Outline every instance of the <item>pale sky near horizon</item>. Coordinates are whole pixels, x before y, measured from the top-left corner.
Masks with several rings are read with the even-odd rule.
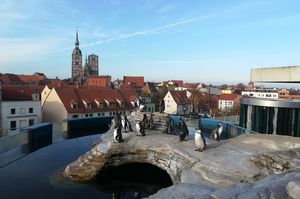
[[[36,72],[43,72],[49,77],[67,78],[71,76],[71,54],[74,47],[76,29],[78,29],[80,45],[83,55],[94,53],[100,56],[100,75],[111,75],[113,79],[121,78],[125,75],[144,75],[146,81],[158,81],[172,79],[181,79],[187,82],[201,82],[214,84],[248,82],[250,78],[250,68],[279,66],[300,65],[300,2],[296,0],[202,0],[177,1],[173,0],[87,0],[83,1],[77,0],[0,0],[0,73],[30,74]]]

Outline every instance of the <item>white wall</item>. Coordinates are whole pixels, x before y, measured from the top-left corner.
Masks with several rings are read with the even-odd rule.
[[[278,92],[271,92],[255,91],[242,91],[242,95],[247,95],[251,97],[261,98],[270,99],[278,99]]]
[[[67,118],[67,112],[56,91],[55,92],[55,88],[53,88],[45,101],[43,106],[42,109],[43,120],[44,122],[48,122],[55,123],[59,128],[62,127],[62,121]]]
[[[168,114],[177,114],[177,105],[174,100],[171,94],[170,93],[169,91],[164,98],[165,105],[165,109],[164,112]]]
[[[220,110],[233,109],[234,103],[234,101],[232,100],[219,100],[218,103],[218,107]]]
[[[44,103],[51,91],[52,90],[48,88],[50,87],[46,86],[45,87],[42,92],[41,95],[41,105],[42,107]]]
[[[34,120],[34,124],[39,124],[42,120],[41,103],[38,99],[38,101],[2,101],[1,105],[2,113],[1,111],[2,123],[2,127],[3,131],[2,132],[4,136],[7,135],[11,135],[15,133],[18,133],[20,129],[21,128],[29,126],[29,120]],[[11,129],[11,121],[15,121],[16,123],[16,129],[14,130]],[[15,114],[11,114],[11,109],[15,109]],[[29,108],[33,108],[32,113],[29,112]]]

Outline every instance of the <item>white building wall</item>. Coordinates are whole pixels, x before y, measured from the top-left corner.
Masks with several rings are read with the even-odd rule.
[[[242,95],[247,95],[251,97],[261,98],[270,99],[278,99],[278,92],[266,92],[250,91],[242,91]]]
[[[44,103],[51,91],[51,89],[47,86],[46,85],[41,94],[41,105],[42,107]]]
[[[165,108],[164,112],[168,114],[177,114],[177,105],[170,92],[168,92],[165,97],[164,100],[165,104]]]
[[[47,122],[56,123],[54,124],[58,126],[58,128],[62,127],[62,121],[67,118],[67,112],[56,91],[55,92],[55,88],[53,88],[50,93],[46,100],[45,100],[44,104],[42,108],[43,120],[45,122]]]
[[[2,113],[1,111],[2,123],[2,136],[5,136],[14,134],[20,132],[20,128],[23,128],[29,126],[29,121],[33,122],[33,124],[37,124],[41,122],[42,120],[41,103],[38,99],[38,101],[2,101],[1,105]],[[12,122],[15,123],[15,128],[12,128]]]
[[[219,110],[226,110],[233,109],[234,103],[234,101],[232,100],[219,100],[218,102],[218,106]]]

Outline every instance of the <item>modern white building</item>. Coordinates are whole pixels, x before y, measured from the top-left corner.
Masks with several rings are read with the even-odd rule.
[[[2,130],[1,134],[2,137],[12,135],[20,132],[21,129],[32,125],[40,123],[42,119],[41,110],[41,106],[39,88],[27,86],[6,86],[2,88],[1,114],[2,122]]]
[[[267,90],[263,89],[264,90],[256,89],[258,90],[254,89],[256,90],[250,90],[242,91],[241,95],[246,95],[250,97],[258,98],[269,99],[278,99],[278,91],[276,90],[269,90],[271,89]]]
[[[181,115],[190,114],[191,110],[191,105],[190,101],[187,96],[186,91],[169,91],[164,98],[165,106],[165,108],[164,112],[168,114],[172,114]]]

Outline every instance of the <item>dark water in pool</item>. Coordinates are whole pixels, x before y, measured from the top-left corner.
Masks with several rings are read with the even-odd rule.
[[[41,149],[19,160],[14,162],[7,166],[0,169],[0,199],[27,198],[39,198],[44,199],[57,198],[62,198],[66,199],[71,198],[116,198],[124,199],[144,197],[154,193],[161,188],[170,185],[160,184],[161,180],[160,171],[152,171],[155,173],[147,172],[154,168],[146,167],[150,165],[138,165],[128,168],[122,167],[115,171],[109,170],[104,175],[100,174],[95,182],[83,184],[69,182],[62,179],[60,175],[66,165],[73,161],[90,149],[93,142],[99,139],[100,135],[94,135],[60,142]],[[157,177],[153,180],[145,181],[143,174]],[[134,168],[134,175],[126,175],[132,172],[129,168]],[[129,179],[130,176],[136,176],[138,177]],[[113,173],[118,175],[111,175]],[[125,174],[123,177],[121,173]]]

